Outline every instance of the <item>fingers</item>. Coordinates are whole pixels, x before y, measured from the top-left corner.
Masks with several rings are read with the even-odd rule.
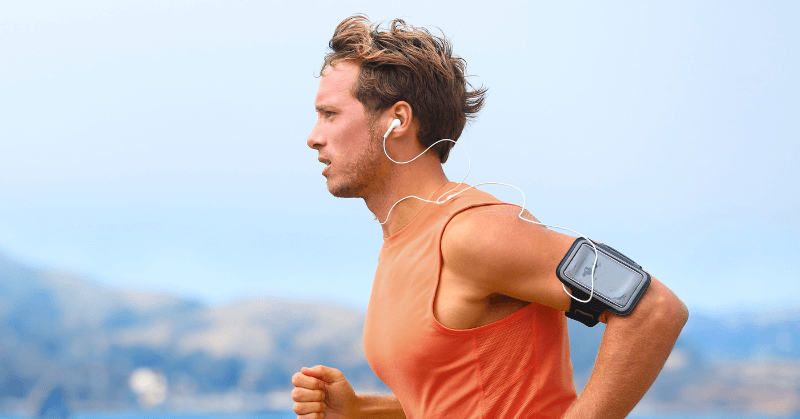
[[[314,417],[314,414],[318,414],[321,418],[326,407],[323,402],[304,402],[302,403],[294,403],[293,411],[299,416],[306,415],[311,415],[307,417]]]
[[[311,390],[299,387],[295,387],[292,391],[292,397],[295,402],[320,402],[324,400],[325,396],[324,392],[321,390]]]
[[[311,390],[320,390],[324,389],[324,381],[315,377],[307,375],[302,372],[298,372],[293,375],[292,380],[292,384],[296,387],[303,388]]]
[[[325,385],[323,381],[317,378],[303,374],[302,372],[297,372],[292,378],[292,383],[295,387],[292,391],[292,397],[295,402],[292,410],[298,415],[297,417],[303,419],[310,419],[323,418],[323,413],[326,407],[323,401],[325,397],[323,389]]]
[[[330,383],[345,380],[344,374],[340,371],[336,369],[320,365],[310,368],[302,367],[301,373],[308,376],[317,378],[325,382]]]
[[[318,419],[324,417],[324,413],[327,408],[325,403],[326,395],[326,384],[330,384],[342,381],[346,382],[345,377],[341,371],[332,368],[319,365],[312,368],[302,368],[301,371],[293,375],[292,379],[292,383],[295,387],[292,391],[292,397],[295,402],[293,409],[299,419]]]

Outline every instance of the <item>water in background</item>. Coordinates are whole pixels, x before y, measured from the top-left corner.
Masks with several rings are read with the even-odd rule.
[[[70,419],[295,419],[296,415],[291,412],[277,412],[242,415],[225,415],[221,414],[199,415],[185,415],[158,412],[154,413],[138,413],[116,414],[99,413],[95,414],[89,413],[75,414],[70,416]],[[789,417],[783,416],[738,416],[734,417],[726,415],[650,415],[646,416],[629,416],[629,419],[800,419],[800,416]],[[10,416],[0,416],[0,419],[33,419],[28,417]]]
[[[156,413],[123,413],[119,414],[97,413],[83,413],[70,415],[68,419],[295,419],[296,415],[291,412],[282,413],[278,412],[253,414],[243,415],[245,414],[233,415],[218,414],[200,415],[190,415],[172,414],[160,412]],[[34,419],[37,417],[11,416],[0,416],[0,419]]]

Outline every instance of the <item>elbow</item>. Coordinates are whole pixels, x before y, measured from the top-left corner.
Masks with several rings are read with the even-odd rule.
[[[680,307],[679,314],[681,320],[681,324],[680,327],[683,328],[688,321],[689,317],[689,311],[685,304],[679,299],[678,299],[676,295],[675,298]]]
[[[669,337],[676,340],[689,318],[689,311],[685,304],[670,290],[654,278],[649,288],[643,295],[637,307],[631,314],[628,319],[630,327],[653,330],[664,337]]]
[[[670,323],[671,329],[674,331],[676,340],[680,334],[683,328],[686,324],[688,322],[689,314],[688,308],[686,306],[680,299],[673,295],[675,301],[672,303],[672,307],[669,314],[672,319]]]
[[[658,328],[665,331],[670,331],[676,340],[688,321],[689,315],[689,311],[685,304],[673,293],[668,288],[664,287],[657,300],[657,303],[651,307],[655,312],[653,317],[659,323]]]
[[[679,330],[683,328],[687,322],[689,317],[689,311],[686,305],[669,289],[661,284],[662,294],[661,298],[663,307],[667,311],[670,318],[672,318]]]
[[[627,316],[607,316],[607,322],[609,326],[626,328],[631,331],[645,331],[653,336],[657,336],[675,342],[689,319],[689,311],[685,304],[669,289],[653,277],[649,287],[642,296],[636,308]]]

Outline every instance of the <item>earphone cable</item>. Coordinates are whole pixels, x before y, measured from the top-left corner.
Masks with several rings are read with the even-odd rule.
[[[392,211],[399,203],[407,199],[412,198],[428,203],[439,205],[449,200],[470,189],[477,189],[478,186],[487,185],[498,185],[510,187],[517,190],[521,193],[523,201],[518,218],[526,222],[539,225],[550,228],[554,228],[571,232],[587,240],[594,252],[594,259],[591,271],[591,283],[589,295],[586,300],[582,300],[571,294],[562,282],[562,288],[567,295],[576,301],[583,303],[588,303],[593,298],[594,290],[595,272],[598,260],[598,251],[593,241],[577,231],[563,227],[546,224],[540,222],[527,219],[523,217],[525,209],[526,199],[524,192],[519,188],[510,184],[498,182],[484,182],[474,185],[470,185],[462,190],[447,196],[443,201],[442,197],[464,185],[471,169],[471,159],[466,149],[455,141],[450,139],[443,139],[436,141],[415,157],[410,160],[403,162],[394,160],[388,153],[386,149],[386,139],[395,126],[394,121],[383,137],[383,146],[384,154],[393,162],[397,164],[408,164],[420,157],[437,144],[443,142],[451,142],[455,145],[459,146],[464,152],[468,161],[468,170],[461,182],[453,188],[442,194],[434,201],[412,195],[404,197],[394,203],[387,214],[386,219],[379,224],[383,225],[387,222]]]

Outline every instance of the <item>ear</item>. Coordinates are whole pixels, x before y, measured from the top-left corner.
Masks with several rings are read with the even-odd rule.
[[[395,137],[399,137],[412,132],[416,135],[416,124],[413,123],[413,112],[411,107],[406,101],[398,101],[388,109],[385,111],[382,119],[386,120],[384,130],[388,128],[391,123],[394,119],[400,120],[401,124],[393,129],[388,138]]]

